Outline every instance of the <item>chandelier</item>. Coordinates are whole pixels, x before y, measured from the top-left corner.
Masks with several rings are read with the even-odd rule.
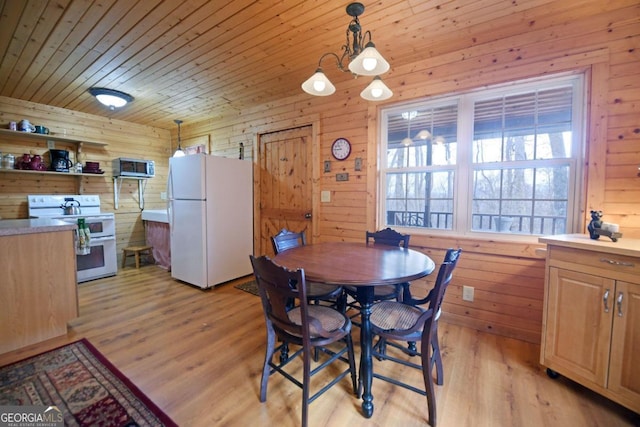
[[[385,85],[379,76],[389,70],[390,65],[375,48],[370,31],[363,32],[358,18],[364,11],[364,5],[357,2],[349,4],[346,8],[347,13],[352,19],[346,31],[346,42],[342,47],[343,52],[341,57],[331,52],[323,54],[318,63],[318,67],[313,75],[302,84],[302,88],[306,93],[317,96],[327,96],[335,93],[335,87],[324,74],[321,64],[323,59],[328,56],[332,56],[336,59],[338,70],[347,71],[344,65],[345,61],[349,61],[348,68],[355,77],[359,75],[368,76],[374,76],[373,80],[360,94],[362,98],[371,101],[380,101],[388,99],[393,95],[392,91]]]

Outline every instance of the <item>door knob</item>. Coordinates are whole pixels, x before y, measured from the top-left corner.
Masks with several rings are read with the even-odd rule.
[[[304,219],[310,219],[312,218],[312,214],[310,213],[305,213],[304,217],[306,218]]]

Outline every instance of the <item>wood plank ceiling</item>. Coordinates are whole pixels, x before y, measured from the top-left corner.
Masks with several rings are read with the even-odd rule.
[[[299,85],[313,73],[322,54],[328,52],[340,53],[350,18],[345,11],[348,1],[286,0],[0,0],[0,95],[168,129],[174,126],[173,119],[194,122],[230,114],[286,97],[303,93]],[[512,3],[512,10],[496,0],[377,0],[365,4],[366,10],[360,18],[363,29],[371,31],[378,49],[394,68],[442,52],[445,46],[474,44],[471,28],[485,20],[507,15],[522,6]],[[101,105],[86,91],[91,87],[105,87],[126,92],[135,97],[134,102],[120,110],[110,111]],[[323,64],[326,73],[336,86],[350,78],[349,73],[340,73],[328,57]],[[530,2],[539,7],[542,1]]]

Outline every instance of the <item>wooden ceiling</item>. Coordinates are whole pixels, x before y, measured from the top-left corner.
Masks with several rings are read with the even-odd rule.
[[[350,19],[345,10],[349,1],[289,0],[0,0],[0,95],[168,129],[174,126],[173,119],[181,119],[186,123],[232,114],[294,95],[306,96],[299,87],[315,70],[320,56],[327,52],[340,53]],[[491,17],[508,14],[512,2],[453,0],[377,0],[365,3],[366,10],[360,18],[363,30],[370,30],[377,48],[394,68],[431,55],[436,46],[442,47],[465,34],[470,43],[469,27]],[[91,87],[104,87],[127,92],[136,99],[121,110],[111,111],[99,104],[87,91]],[[349,73],[340,73],[328,57],[323,64],[326,73],[336,86],[350,78]]]

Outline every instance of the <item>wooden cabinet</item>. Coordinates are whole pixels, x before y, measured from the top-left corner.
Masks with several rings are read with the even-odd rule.
[[[640,240],[622,239],[616,242],[593,240],[584,235],[567,235],[539,239],[547,245],[547,261],[541,351],[540,362],[549,369],[549,374],[559,373],[635,411],[640,413],[640,365],[633,359],[640,354]]]
[[[0,220],[0,269],[2,276],[0,283],[0,299],[2,306],[0,310],[0,354],[52,338],[66,334],[68,322],[78,316],[78,302],[74,237],[75,225],[52,219],[28,219],[23,220]]]

